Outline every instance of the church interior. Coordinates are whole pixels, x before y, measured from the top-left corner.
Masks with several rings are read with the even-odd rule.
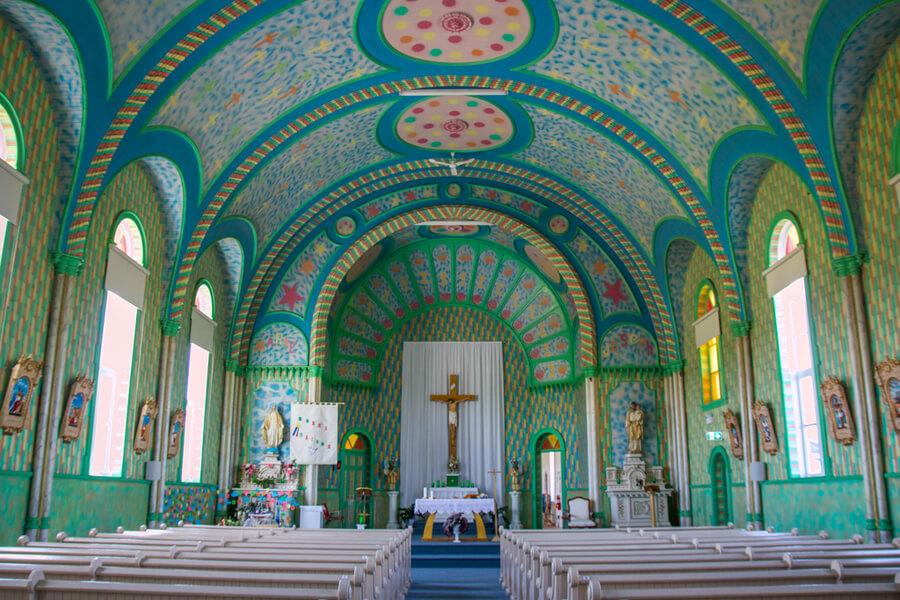
[[[0,0],[0,598],[706,598],[895,597],[900,591],[900,0]]]

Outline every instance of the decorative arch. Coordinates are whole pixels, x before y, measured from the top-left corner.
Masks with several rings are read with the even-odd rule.
[[[198,281],[195,289],[194,298],[194,308],[211,320],[215,320],[216,314],[215,297],[210,282],[204,278]]]
[[[540,250],[560,273],[573,298],[580,325],[577,356],[582,366],[591,367],[596,366],[596,349],[593,342],[596,329],[594,319],[584,287],[572,268],[559,251],[545,238],[527,225],[491,210],[457,205],[445,205],[439,207],[419,209],[391,219],[369,231],[346,250],[331,270],[320,290],[314,310],[310,336],[311,364],[322,365],[325,358],[327,335],[327,323],[338,288],[349,270],[370,248],[389,235],[411,226],[432,220],[471,220],[485,222],[502,228],[527,241]]]
[[[306,365],[308,361],[308,346],[306,337],[298,327],[289,323],[281,322],[276,322],[261,328],[254,336],[251,343],[251,350],[248,364],[252,367],[293,367]]]
[[[562,459],[560,463],[562,484],[560,497],[562,506],[566,508],[568,491],[566,466],[567,448],[565,439],[558,429],[551,427],[545,427],[534,433],[529,441],[528,453],[532,467],[531,479],[532,487],[532,510],[533,526],[537,527],[540,522],[541,508],[541,465],[538,459],[541,452],[539,445],[543,439],[549,436],[554,436],[558,441],[558,450],[561,454]]]
[[[140,265],[146,267],[147,257],[145,253],[146,243],[146,237],[142,222],[136,213],[127,210],[120,213],[114,222],[110,241],[126,255]]]

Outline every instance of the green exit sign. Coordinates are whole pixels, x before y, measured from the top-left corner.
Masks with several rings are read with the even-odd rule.
[[[710,441],[722,441],[724,438],[722,431],[706,431],[706,439]]]

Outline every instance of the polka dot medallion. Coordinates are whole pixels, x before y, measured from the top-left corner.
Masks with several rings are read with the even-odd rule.
[[[533,24],[530,13],[522,0],[390,0],[382,16],[382,32],[388,44],[403,54],[417,59],[448,64],[461,64],[495,60],[510,55],[520,48],[530,36]]]
[[[554,234],[561,235],[569,231],[569,221],[564,215],[555,215],[549,219],[549,228]]]
[[[336,221],[335,228],[338,234],[345,237],[353,234],[356,228],[356,224],[352,217],[347,216],[343,216]]]
[[[431,150],[442,150],[468,152],[488,150],[498,147],[509,141],[513,134],[513,125],[509,116],[500,108],[486,100],[469,96],[453,96],[449,97],[435,97],[420,101],[407,108],[397,121],[396,132],[399,138],[412,145]]]

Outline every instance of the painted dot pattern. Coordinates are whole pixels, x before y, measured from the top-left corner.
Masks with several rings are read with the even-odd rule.
[[[479,98],[467,96],[429,98],[413,104],[405,110],[397,121],[396,132],[399,138],[412,145],[422,148],[439,151],[443,150],[469,152],[489,150],[505,144],[513,135],[513,125],[507,113],[492,103]]]
[[[483,62],[502,58],[516,52],[529,37],[532,30],[532,17],[522,0],[391,0],[384,11],[381,25],[383,34],[388,44],[403,54],[418,59],[446,64]]]

